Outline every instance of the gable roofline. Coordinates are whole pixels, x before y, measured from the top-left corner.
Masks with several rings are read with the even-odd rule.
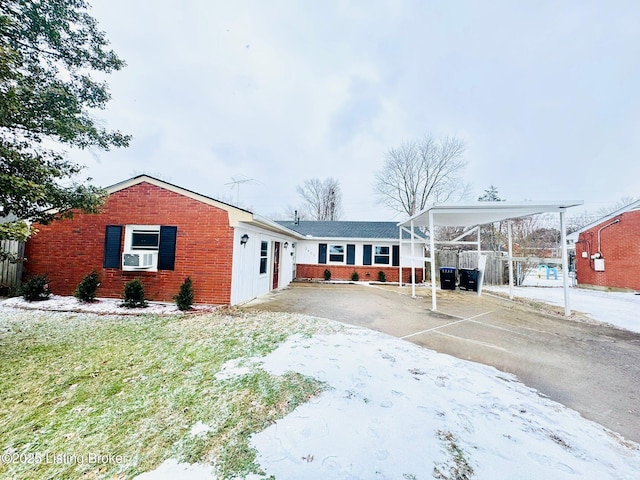
[[[584,226],[578,230],[566,236],[568,241],[576,242],[580,234],[591,229],[616,217],[625,213],[633,211],[640,210],[640,200],[637,200],[612,212]]]
[[[143,183],[147,183],[208,205],[218,208],[227,212],[229,219],[229,225],[232,227],[237,227],[242,223],[251,225],[275,232],[291,236],[296,238],[300,238],[300,234],[266,218],[258,215],[250,211],[218,200],[145,174],[141,174],[108,187],[105,190],[109,195]]]
[[[142,183],[147,183],[173,192],[187,197],[206,204],[214,206],[227,211],[232,209],[239,212],[252,215],[254,213],[247,210],[198,193],[193,191],[156,178],[145,174],[141,174],[108,187],[105,189],[109,195]]]

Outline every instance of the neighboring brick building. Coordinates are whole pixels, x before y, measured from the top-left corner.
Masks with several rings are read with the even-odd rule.
[[[586,226],[568,237],[575,241],[576,255],[576,274],[578,285],[586,287],[640,291],[640,201],[636,201]]]
[[[296,248],[296,279],[323,279],[325,269],[330,271],[332,280],[351,280],[353,272],[358,273],[359,281],[377,281],[379,272],[384,272],[387,281],[395,282],[399,281],[401,256],[400,251],[399,226],[394,222],[338,221],[278,221],[279,224],[302,235],[305,239],[298,241]],[[409,235],[405,231],[403,235],[402,250],[402,258],[412,257],[409,243]],[[425,241],[423,237],[414,242],[415,257],[423,257]],[[421,282],[424,277],[424,262],[416,260],[416,281]],[[403,282],[409,282],[411,277],[411,264],[405,260],[403,264]]]
[[[94,269],[100,274],[101,281],[98,296],[110,298],[122,297],[125,283],[135,278],[142,279],[147,299],[170,302],[186,277],[192,278],[196,302],[212,304],[239,304],[291,283],[293,272],[293,255],[287,254],[298,237],[296,233],[252,213],[145,175],[141,175],[108,188],[108,195],[101,214],[75,213],[73,218],[56,221],[48,225],[35,225],[37,232],[26,244],[25,276],[47,273],[53,294],[71,295],[82,278]]]

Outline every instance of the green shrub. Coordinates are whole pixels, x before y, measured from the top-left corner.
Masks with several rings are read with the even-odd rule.
[[[174,298],[176,304],[179,310],[183,311],[191,309],[194,301],[194,293],[191,278],[187,277],[180,287],[178,294]]]
[[[85,276],[78,285],[74,292],[74,296],[81,302],[92,302],[95,300],[97,288],[100,286],[100,282],[98,273],[94,270]]]
[[[324,274],[324,279],[325,281],[329,281],[331,278],[331,272],[327,269],[325,269]]]
[[[29,302],[47,300],[51,293],[49,290],[49,281],[46,274],[42,275],[37,275],[32,277],[22,285],[21,292],[24,299]]]
[[[379,271],[378,274],[378,281],[381,282],[386,282],[386,275],[384,271]]]
[[[124,293],[124,301],[122,306],[129,308],[143,308],[147,306],[147,302],[144,297],[144,288],[142,283],[139,279],[135,279],[125,284]]]
[[[354,271],[351,276],[351,280],[356,282],[359,281],[359,276],[358,272]]]

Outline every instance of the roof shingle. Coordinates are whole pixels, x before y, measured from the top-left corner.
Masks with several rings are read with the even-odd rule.
[[[297,224],[293,221],[277,221],[277,223],[306,236],[318,238],[360,238],[383,239],[397,239],[399,235],[399,230],[396,222],[354,221],[299,221]],[[404,238],[410,238],[406,232]]]

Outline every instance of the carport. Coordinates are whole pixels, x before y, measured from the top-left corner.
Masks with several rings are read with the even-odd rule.
[[[515,259],[513,253],[511,221],[518,218],[545,213],[559,213],[559,227],[561,234],[562,270],[564,293],[565,316],[570,316],[567,242],[565,213],[568,208],[581,205],[584,201],[568,201],[562,202],[479,202],[467,204],[449,204],[435,205],[412,216],[407,220],[398,224],[401,243],[404,232],[409,232],[411,247],[411,261],[417,260],[430,263],[432,310],[437,311],[435,258],[436,244],[469,244],[477,246],[480,277],[482,276],[482,270],[480,244],[480,226],[503,221],[507,221],[508,244],[509,296],[513,300],[513,263]],[[464,227],[464,232],[452,241],[435,241],[434,228],[439,226]],[[417,256],[415,249],[418,237],[417,228],[429,230],[429,256]],[[412,296],[415,296],[415,266],[412,266]],[[477,232],[477,241],[462,241],[466,237]],[[481,295],[481,277],[479,283],[478,294]],[[402,279],[402,267],[400,267],[400,279]]]

